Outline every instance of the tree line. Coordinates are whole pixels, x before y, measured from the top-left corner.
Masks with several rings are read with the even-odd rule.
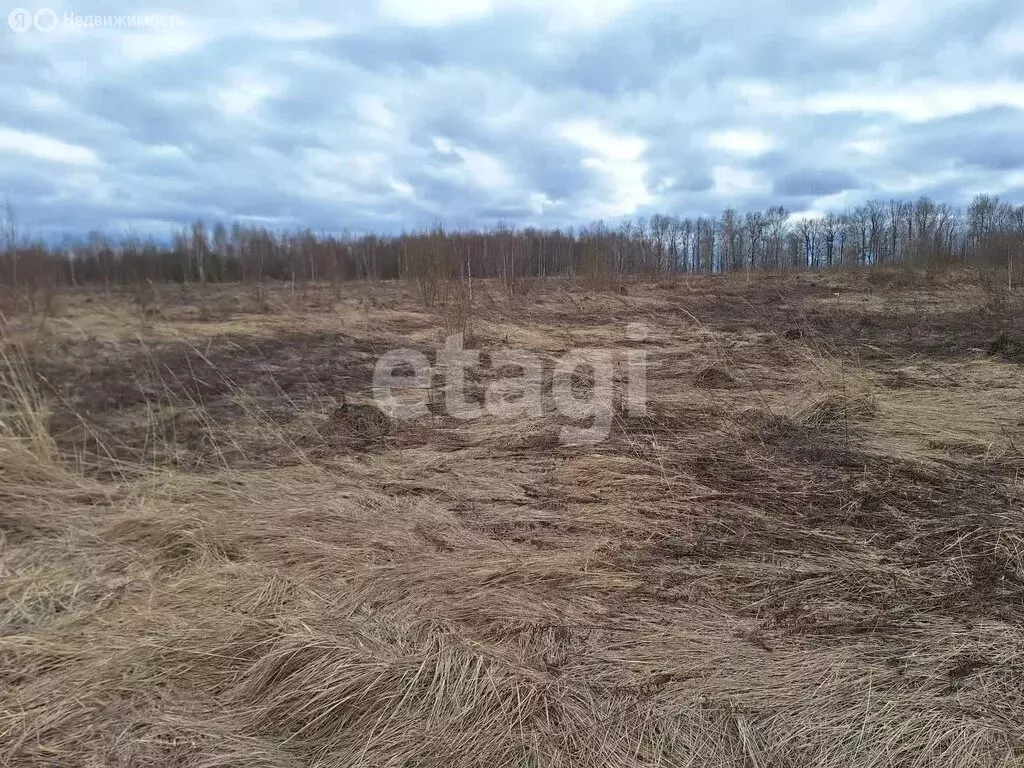
[[[112,237],[99,233],[58,245],[27,241],[19,232],[9,207],[4,223],[0,283],[13,287],[47,284],[80,285],[128,285],[146,282],[327,281],[410,278],[423,283],[469,277],[498,277],[510,282],[532,277],[575,276],[608,279],[688,273],[843,266],[972,264],[988,268],[1019,270],[1024,259],[1024,207],[979,194],[965,210],[924,197],[914,201],[870,201],[852,210],[800,218],[781,206],[743,213],[729,207],[719,216],[683,217],[659,215],[611,224],[599,222],[574,230],[517,228],[501,225],[486,230],[450,231],[439,225],[425,231],[386,236],[325,234],[308,231],[276,232],[260,227],[195,222],[165,242],[133,236]]]

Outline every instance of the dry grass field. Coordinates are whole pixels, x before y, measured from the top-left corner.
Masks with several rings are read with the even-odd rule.
[[[6,296],[0,414],[0,764],[14,766],[394,766],[581,766],[1020,766],[1024,761],[1024,297],[967,274],[861,271],[634,282],[612,292],[557,279],[523,284],[512,297],[499,283],[476,282],[471,306],[423,306],[406,283],[253,287],[160,285],[137,291],[78,290],[29,306]],[[459,421],[438,408],[415,422],[366,419],[346,404],[369,393],[376,358],[395,346],[434,351],[451,329],[468,330],[480,349],[524,348],[553,359],[573,347],[640,348],[647,354],[648,415],[616,414],[609,439],[594,445],[562,445],[559,417]],[[626,338],[629,322],[650,329],[642,343]]]

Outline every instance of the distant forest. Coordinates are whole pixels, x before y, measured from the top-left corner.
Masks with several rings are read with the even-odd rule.
[[[0,270],[0,283],[8,286],[136,284],[141,282],[320,281],[405,278],[439,280],[466,277],[499,277],[506,280],[552,276],[618,278],[686,273],[843,266],[972,264],[997,269],[1020,269],[1024,256],[1024,208],[981,194],[965,210],[924,198],[915,201],[871,201],[855,209],[814,218],[795,217],[782,206],[744,213],[730,208],[717,217],[682,218],[660,214],[610,225],[600,222],[574,230],[498,227],[485,230],[453,231],[437,226],[430,230],[389,236],[318,234],[311,231],[274,232],[265,228],[198,221],[175,235],[169,244],[131,236],[113,238],[96,232],[79,242],[55,246],[22,238],[10,210],[4,224]]]

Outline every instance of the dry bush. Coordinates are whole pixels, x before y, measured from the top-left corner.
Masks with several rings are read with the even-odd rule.
[[[507,275],[502,278],[502,283],[510,305],[515,306],[522,302],[529,294],[536,280],[526,277],[518,277]]]
[[[260,314],[269,314],[273,312],[274,308],[270,298],[269,292],[266,287],[262,282],[255,282],[252,288],[253,311]]]
[[[594,245],[585,250],[579,274],[583,286],[589,290],[607,292],[619,292],[623,283],[624,275],[614,262],[614,258],[610,252],[606,252],[599,246]]]
[[[434,273],[420,274],[414,278],[414,284],[420,300],[424,308],[429,309],[434,308],[438,300],[442,281]]]
[[[4,324],[0,324],[0,437],[7,441],[8,447],[16,443],[26,446],[27,455],[35,456],[41,461],[51,461],[55,452],[48,426],[48,411],[38,385],[36,377],[28,365],[24,351],[21,346],[4,338],[7,334]]]
[[[27,299],[29,315],[43,319],[59,317],[62,313],[61,294],[58,284],[51,280],[45,280],[38,284],[31,286],[27,291]]]
[[[889,290],[898,291],[921,288],[925,283],[925,278],[911,265],[874,265],[866,269],[865,280],[869,286]]]
[[[985,267],[977,267],[976,272],[977,284],[982,294],[982,308],[987,312],[994,314],[1002,314],[1006,309],[1010,293],[1006,275],[1003,270]]]
[[[441,291],[438,310],[446,336],[461,334],[466,345],[472,345],[475,339],[474,332],[475,311],[471,284],[466,281],[458,280],[444,281]]]

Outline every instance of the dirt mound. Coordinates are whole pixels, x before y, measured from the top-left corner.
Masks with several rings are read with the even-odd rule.
[[[702,368],[693,376],[692,381],[693,385],[700,388],[717,389],[727,389],[737,387],[738,383],[736,379],[728,370],[723,367],[715,365],[711,365]]]

